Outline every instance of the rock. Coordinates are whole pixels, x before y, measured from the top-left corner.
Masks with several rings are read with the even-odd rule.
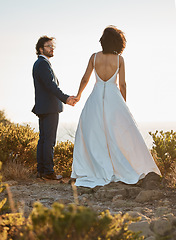
[[[125,188],[127,185],[128,187],[128,185],[122,182],[113,182],[109,183],[109,184],[102,187],[104,189],[109,189],[107,190],[112,189],[118,189]]]
[[[139,187],[133,187],[125,189],[127,190],[128,198],[134,198],[141,192],[141,188]]]
[[[99,190],[95,193],[94,192],[94,196],[98,199],[108,200],[112,200],[115,196],[117,196],[121,195],[123,200],[125,198],[127,194],[126,189],[111,189],[107,190],[101,189]]]
[[[160,175],[159,175],[154,172],[149,172],[145,177],[142,182],[142,185],[145,185],[146,182],[154,181],[160,183],[161,182],[161,178]]]
[[[126,201],[124,200],[118,199],[112,203],[113,207],[118,207],[119,208],[127,206],[126,205]]]
[[[161,177],[157,174],[153,172],[149,172],[151,173],[148,173],[144,179],[142,181],[141,187],[149,190],[152,190],[160,188],[161,181]]]
[[[172,237],[171,240],[175,240],[176,238],[176,230],[172,233]]]
[[[125,198],[121,195],[117,195],[113,197],[112,202],[115,202],[120,199],[121,200],[123,200]]]
[[[150,223],[149,225],[148,221],[143,221],[139,222],[132,222],[129,226],[129,230],[136,232],[141,232],[140,235],[145,237],[146,238],[154,235],[150,228]]]
[[[116,201],[112,202],[112,207],[121,208],[126,208],[127,207],[132,208],[133,206],[133,208],[137,206],[140,206],[140,204],[136,202],[132,201],[126,200],[117,199]]]
[[[155,216],[157,217],[161,217],[166,214],[171,212],[171,209],[170,209],[166,207],[159,207],[156,209]]]
[[[109,199],[111,199],[116,196],[121,195],[124,199],[127,195],[127,193],[126,189],[119,189],[115,190],[117,189],[113,189],[109,191],[108,190],[107,194],[109,197]]]
[[[175,217],[173,213],[167,213],[169,214],[165,214],[164,217],[168,219],[173,226],[176,226],[176,215]]]
[[[135,200],[138,202],[143,203],[150,201],[156,200],[161,198],[163,197],[163,193],[161,191],[151,190],[144,190],[140,192],[137,196]]]
[[[151,190],[159,189],[160,187],[160,183],[153,181],[148,181],[150,182],[145,182],[144,186],[143,184],[142,187],[146,189]]]
[[[167,218],[163,217],[164,218],[160,218],[156,220],[153,220],[150,225],[150,227],[155,234],[162,236],[166,236],[166,234],[168,234],[172,229],[172,225],[171,223]]]
[[[142,178],[141,187],[149,190],[159,189],[161,186],[161,177],[157,174],[153,172],[151,172],[147,174],[143,180]]]
[[[143,207],[137,207],[133,208],[133,211],[138,211],[136,212],[142,213],[143,211]]]

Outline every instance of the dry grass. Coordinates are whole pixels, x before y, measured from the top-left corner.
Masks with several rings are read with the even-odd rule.
[[[3,181],[10,180],[26,180],[30,178],[32,173],[31,169],[23,164],[18,162],[12,161],[10,161],[5,164],[3,164],[1,172],[2,172]]]

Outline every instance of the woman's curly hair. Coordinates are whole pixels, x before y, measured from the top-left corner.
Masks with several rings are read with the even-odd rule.
[[[115,27],[115,26],[110,25],[104,29],[102,37],[101,36],[100,41],[103,51],[104,54],[109,54],[107,53],[116,54],[121,54],[126,46],[126,39],[123,32]]]

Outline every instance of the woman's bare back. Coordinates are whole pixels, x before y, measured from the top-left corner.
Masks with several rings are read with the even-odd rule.
[[[108,81],[115,73],[117,71],[118,65],[118,59],[117,55],[113,54],[103,54],[102,52],[98,52],[96,56],[95,67],[96,72],[100,78],[104,81]],[[120,61],[120,58],[119,59]]]

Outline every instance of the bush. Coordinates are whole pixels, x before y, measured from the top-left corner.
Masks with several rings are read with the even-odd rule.
[[[5,115],[5,112],[1,110],[0,111],[0,123],[2,123],[4,125],[11,124],[10,120],[7,119]]]
[[[28,125],[24,126],[17,124],[13,124],[13,123],[6,125],[4,125],[1,121],[0,126],[0,160],[4,163],[8,162],[9,161],[14,161],[22,163],[26,163],[30,165],[36,162],[36,149],[38,138],[38,133],[35,133],[33,129]]]
[[[4,199],[0,201],[0,213],[2,209],[7,200],[7,198],[4,198]],[[4,189],[4,185],[2,183],[2,177],[0,173],[0,194]],[[2,164],[0,161],[0,170],[1,172],[1,168]]]
[[[72,169],[73,153],[74,144],[72,142],[68,141],[64,142],[57,143],[57,144],[54,149],[54,159],[55,167],[54,167],[56,172],[62,174],[64,178],[65,177],[70,177]]]
[[[149,132],[153,139],[152,154],[157,162],[159,167],[162,174],[165,175],[171,171],[172,170],[172,166],[174,166],[176,162],[176,131],[175,133],[172,129],[169,133],[169,131],[165,132],[161,131],[159,132],[157,131],[154,133]]]
[[[35,133],[33,129],[28,125],[23,126],[19,124],[15,124],[6,119],[4,111],[0,111],[0,161],[4,162],[3,172],[3,176],[7,179],[15,179],[27,176],[28,177],[30,173],[29,170],[34,167],[37,163],[36,159],[36,155],[38,139],[38,133]],[[54,155],[55,171],[63,175],[63,177],[70,177],[71,173],[71,169],[73,156],[73,150],[74,144],[69,141],[61,142],[56,144],[54,148]],[[14,176],[19,172],[26,173],[18,176]]]
[[[20,214],[9,214],[3,217],[0,227],[0,237],[4,240],[12,238],[12,239],[25,240],[36,240],[40,239],[51,240],[117,240],[136,240],[134,239],[141,240],[145,238],[139,237],[139,233],[134,233],[128,230],[128,226],[132,220],[126,213],[125,215],[119,214],[112,216],[107,209],[107,211],[101,213],[97,213],[89,208],[73,204],[66,206],[58,203],[54,203],[51,209],[46,208],[40,203],[35,203],[32,211],[29,217],[26,221],[22,218]],[[2,238],[3,234],[7,237]]]

